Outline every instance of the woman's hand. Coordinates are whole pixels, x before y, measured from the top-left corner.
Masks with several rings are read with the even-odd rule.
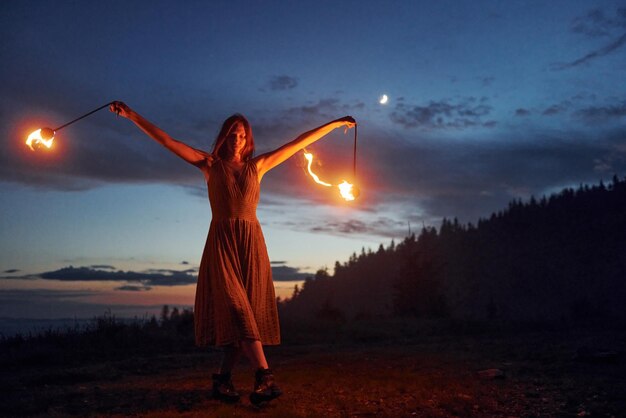
[[[356,122],[354,118],[351,116],[344,116],[344,117],[337,119],[338,120],[334,121],[340,125],[337,127],[345,126],[345,131],[343,132],[347,132],[347,130],[352,128],[356,126]]]
[[[119,116],[121,116],[125,118],[129,118],[131,110],[126,104],[120,101],[115,101],[110,104],[109,109],[111,112],[115,113]]]

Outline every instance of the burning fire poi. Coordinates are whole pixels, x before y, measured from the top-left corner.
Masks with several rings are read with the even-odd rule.
[[[26,145],[30,147],[34,152],[35,148],[34,146],[43,145],[48,148],[51,148],[55,135],[59,131],[64,128],[71,125],[88,116],[114,103],[115,102],[109,102],[77,118],[58,127],[54,129],[48,128],[43,128],[32,132],[28,137],[26,141]]]
[[[342,197],[347,201],[353,201],[359,196],[360,192],[358,188],[354,185],[344,180],[341,184],[338,185],[339,190]]]
[[[341,196],[343,198],[347,201],[352,201],[356,199],[359,195],[359,189],[355,186],[344,179],[341,184],[337,185]],[[316,183],[328,187],[332,187],[333,185],[320,180],[318,176],[312,171],[311,167],[313,160],[313,154],[306,151],[304,151],[304,156],[308,163],[307,165],[307,169],[310,175]]]
[[[55,131],[49,128],[42,128],[34,131],[29,135],[26,141],[26,145],[32,150],[34,151],[36,146],[42,145],[48,148],[52,147]]]

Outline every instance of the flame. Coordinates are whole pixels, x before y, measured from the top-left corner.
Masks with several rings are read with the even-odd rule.
[[[312,160],[313,162],[313,156],[312,154],[305,151],[304,156],[308,162],[308,164],[307,168],[309,173],[316,183],[320,184],[327,187],[331,187],[332,185],[328,183],[321,181],[317,175],[311,170]]]
[[[43,145],[51,149],[54,138],[54,136],[48,139],[43,139],[41,133],[42,129],[38,129],[32,132],[28,137],[26,141],[26,145],[30,147],[30,149],[34,151],[35,149],[33,145]]]
[[[353,201],[358,196],[358,192],[354,185],[344,180],[341,184],[338,185],[339,190],[342,197],[347,201]]]
[[[343,180],[343,182],[337,186],[339,190],[341,197],[348,201],[353,201],[359,196],[360,192],[358,188],[352,184],[347,182],[348,181]],[[332,187],[333,185],[320,180],[318,176],[311,170],[311,167],[313,159],[313,155],[305,150],[304,152],[304,157],[308,162],[307,169],[309,173],[316,183],[328,187]]]

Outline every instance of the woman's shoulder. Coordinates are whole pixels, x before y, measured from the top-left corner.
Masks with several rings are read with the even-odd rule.
[[[222,160],[212,154],[207,153],[206,158],[203,162],[199,167],[203,173],[207,182],[210,176],[211,171],[213,171],[215,167],[219,166]]]
[[[215,166],[219,165],[223,162],[222,161],[218,156],[211,154],[207,153],[206,156],[205,161],[204,159],[205,167],[209,170]]]
[[[257,171],[263,158],[263,155],[259,155],[261,156],[256,156],[248,159],[247,162],[249,164],[253,166]]]

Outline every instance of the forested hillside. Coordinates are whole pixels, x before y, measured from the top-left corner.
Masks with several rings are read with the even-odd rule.
[[[408,236],[400,243],[355,254],[345,263],[336,263],[333,275],[321,270],[279,306],[283,314],[293,319],[322,318],[347,319],[386,316],[449,317],[463,319],[496,318],[530,320],[602,317],[626,317],[626,181],[614,177],[610,185],[581,186],[577,189],[564,189],[560,193],[524,202],[517,200],[510,202],[507,208],[473,224],[461,224],[455,220],[444,220],[439,229],[425,227],[419,235]]]

